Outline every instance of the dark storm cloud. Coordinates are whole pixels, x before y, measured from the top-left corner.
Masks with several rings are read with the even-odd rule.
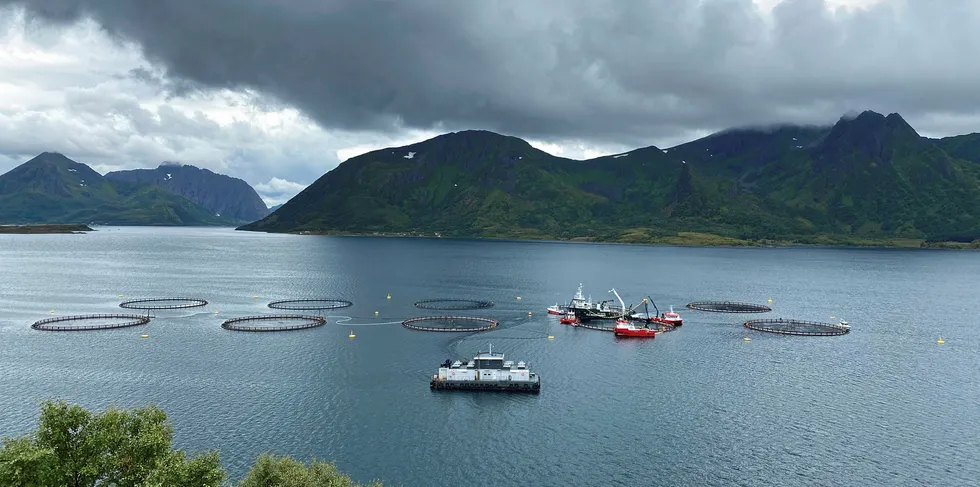
[[[303,110],[327,129],[394,131],[404,127],[445,129],[483,128],[548,140],[578,139],[636,144],[707,128],[778,122],[830,122],[847,110],[873,109],[933,120],[976,112],[980,102],[980,28],[980,2],[965,0],[886,0],[865,10],[828,12],[822,0],[786,0],[775,7],[769,17],[750,0],[491,0],[487,1],[399,0],[165,0],[0,0],[27,8],[33,19],[64,24],[90,17],[116,38],[140,44],[147,58],[165,71],[175,87],[252,88]]]

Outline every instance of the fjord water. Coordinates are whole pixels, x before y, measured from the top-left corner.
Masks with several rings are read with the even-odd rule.
[[[973,252],[804,248],[767,249],[685,248],[591,244],[271,235],[220,229],[103,228],[87,235],[0,235],[0,435],[21,435],[35,425],[40,400],[60,397],[90,407],[160,405],[174,422],[176,446],[194,452],[218,448],[233,479],[239,478],[262,451],[331,460],[357,480],[381,479],[389,485],[968,485],[980,478],[980,345],[979,254]],[[672,304],[686,320],[683,328],[650,341],[615,339],[611,334],[562,326],[544,311],[548,305],[569,300],[579,282],[594,299],[608,299],[613,286],[631,303],[650,295],[662,309]],[[528,360],[543,379],[541,395],[430,392],[427,381],[445,358],[468,358],[490,345],[510,358]],[[55,314],[118,312],[119,297],[193,296],[211,301],[206,308],[158,313],[149,326],[108,331],[59,333],[31,330],[30,322]],[[355,302],[321,329],[255,334],[222,330],[219,322],[230,317],[268,313],[271,299],[339,297]],[[748,331],[740,325],[743,316],[693,312],[682,306],[697,299],[731,299],[765,303],[771,298],[774,311],[765,316],[851,322],[853,332],[843,337],[791,337]],[[497,302],[493,309],[466,313],[499,319],[499,330],[475,334],[425,333],[386,323],[430,313],[414,308],[416,300],[441,297],[487,299]]]

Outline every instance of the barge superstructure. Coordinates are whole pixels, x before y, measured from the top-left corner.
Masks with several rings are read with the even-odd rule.
[[[523,361],[516,362],[505,359],[503,353],[492,353],[492,345],[489,352],[480,352],[471,360],[465,363],[459,360],[446,360],[440,367],[437,374],[432,377],[430,388],[434,390],[471,390],[506,391],[540,393],[540,377],[529,369],[528,365]]]

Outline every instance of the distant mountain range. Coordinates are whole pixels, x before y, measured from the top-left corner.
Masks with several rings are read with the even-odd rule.
[[[267,217],[239,228],[252,231],[335,233],[408,233],[450,236],[580,239],[601,241],[733,244],[772,241],[815,243],[915,242],[948,240],[970,242],[980,237],[980,134],[935,139],[923,138],[899,115],[867,111],[829,126],[787,126],[728,130],[669,149],[650,147],[584,161],[559,158],[537,149],[521,139],[485,131],[465,131],[446,134],[409,146],[377,150],[345,161]]]
[[[59,153],[45,152],[0,176],[0,223],[9,224],[46,223],[87,223],[117,225],[234,225],[266,216],[268,211],[253,189],[243,181],[189,166],[164,165],[154,170],[121,171],[103,176],[84,164],[76,162]]]
[[[170,163],[165,163],[154,169],[143,169],[109,172],[104,176],[111,181],[124,181],[132,183],[149,183],[160,187],[172,194],[181,196],[205,208],[214,215],[237,222],[251,222],[267,216],[270,211],[254,189],[243,180],[215,173],[207,169],[201,169],[193,166]]]

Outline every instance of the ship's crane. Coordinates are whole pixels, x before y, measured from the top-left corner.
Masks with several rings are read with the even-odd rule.
[[[645,298],[639,303],[634,306],[627,307],[620,296],[617,291],[613,287],[609,292],[613,293],[617,298],[622,306],[623,314],[623,318],[626,318],[628,316],[632,316],[635,311],[641,306],[646,306],[647,298]],[[654,305],[656,309],[656,305],[654,304]],[[652,298],[650,301],[652,302]]]
[[[621,305],[623,312],[622,318],[626,318],[627,314],[631,314],[634,308],[628,309],[620,296],[617,291],[613,287],[609,292],[613,293],[619,301]]]

